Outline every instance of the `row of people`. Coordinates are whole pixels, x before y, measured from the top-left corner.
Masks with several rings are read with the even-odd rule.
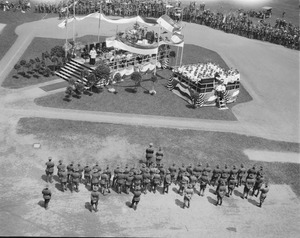
[[[127,165],[122,169],[119,164],[113,172],[108,166],[102,171],[98,163],[92,167],[88,165],[84,167],[79,164],[70,163],[67,167],[60,161],[59,161],[57,174],[61,181],[62,191],[67,190],[67,183],[69,183],[71,188],[71,192],[75,191],[79,192],[79,183],[83,183],[86,185],[90,185],[92,190],[97,192],[99,187],[102,194],[110,193],[110,189],[113,188],[119,193],[126,192],[128,195],[130,191],[134,192],[138,190],[146,194],[149,191],[156,192],[158,187],[162,186],[162,193],[168,193],[169,187],[172,183],[179,185],[178,193],[184,196],[185,207],[189,207],[190,199],[195,191],[200,196],[204,196],[205,188],[209,185],[214,187],[217,186],[216,191],[218,201],[216,205],[222,205],[222,200],[225,195],[230,196],[235,188],[241,186],[244,180],[244,190],[242,198],[247,198],[251,190],[253,195],[257,196],[261,190],[260,202],[259,206],[261,206],[265,198],[268,191],[268,184],[263,188],[265,173],[262,166],[257,170],[255,166],[247,170],[242,163],[239,169],[234,165],[231,170],[226,164],[222,170],[218,164],[213,170],[208,163],[204,168],[200,162],[194,167],[191,163],[187,166],[183,165],[178,168],[175,163],[168,168],[161,163],[158,164],[152,163],[147,168],[146,164],[142,164],[140,168],[136,167],[130,167]],[[46,171],[47,177],[53,173],[54,165],[51,158],[48,159]],[[199,184],[200,189],[197,192],[196,184]],[[84,174],[84,180],[82,179]]]

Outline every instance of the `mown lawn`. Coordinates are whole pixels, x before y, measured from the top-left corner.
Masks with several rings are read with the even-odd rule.
[[[145,150],[149,143],[153,141],[155,149],[162,145],[164,153],[164,164],[168,166],[175,161],[176,165],[195,163],[199,160],[203,163],[209,163],[213,167],[218,163],[222,168],[226,162],[231,168],[234,164],[239,167],[242,162],[248,168],[254,164],[258,166],[262,165],[266,172],[266,178],[270,183],[290,185],[298,197],[300,194],[300,184],[299,179],[300,165],[292,163],[266,162],[250,161],[243,151],[246,149],[263,150],[277,152],[291,152],[300,153],[299,148],[299,144],[295,143],[282,142],[263,139],[261,138],[230,133],[203,131],[182,130],[133,126],[128,126],[109,124],[63,120],[36,118],[21,118],[18,124],[17,133],[21,135],[34,135],[36,140],[47,147],[57,158],[63,158],[65,163],[69,163],[71,160],[92,163],[99,161],[102,168],[108,164],[113,168],[118,164],[138,164],[144,160],[145,154]]]
[[[31,74],[26,74],[26,78],[13,69],[9,74],[2,84],[3,87],[15,89],[33,85],[40,83],[46,82],[58,78],[56,75],[48,77],[44,77],[43,75],[37,74],[35,76]],[[65,43],[65,39],[53,39],[37,37],[33,39],[33,40],[20,59],[20,60],[24,59],[28,62],[30,59],[34,59],[38,56],[41,60],[42,53],[46,51],[50,52],[52,48],[58,45],[61,46]],[[82,43],[86,43],[97,41],[97,36],[88,35],[76,39]],[[104,37],[101,37],[101,41],[104,40]]]

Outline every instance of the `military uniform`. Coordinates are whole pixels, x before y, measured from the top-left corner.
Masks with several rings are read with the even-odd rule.
[[[120,195],[121,193],[124,188],[126,176],[125,177],[124,170],[122,169],[120,169],[118,175],[117,182],[116,180],[117,186],[117,190]]]
[[[205,170],[200,178],[200,187],[199,196],[204,196],[204,193],[208,183],[209,183],[209,179],[208,175],[206,171]]]
[[[246,179],[246,180],[244,188],[243,196],[242,197],[243,199],[248,197],[248,195],[250,191],[253,187],[255,183],[254,175],[252,173],[248,175],[250,176]]]
[[[197,167],[196,165],[193,169],[193,173],[197,178],[198,180],[200,178],[203,171],[202,165],[199,161],[197,165]]]
[[[153,145],[154,144],[150,143],[148,148],[146,150],[146,164],[148,168],[152,162],[153,155],[154,153]]]
[[[166,177],[165,175],[164,180],[163,193],[168,193],[170,184],[171,184],[171,175],[169,170],[166,170]]]
[[[117,165],[116,169],[114,171],[114,175],[112,183],[112,186],[115,186],[116,184],[116,180],[117,180],[120,169],[120,165]]]
[[[241,186],[242,184],[243,179],[245,174],[246,174],[246,167],[245,169],[243,164],[241,164],[241,167],[238,171],[238,186]]]
[[[140,187],[142,186],[143,176],[141,173],[142,172],[138,169],[136,169],[133,182],[134,187],[138,186]]]
[[[190,201],[192,197],[193,193],[193,189],[190,183],[187,188],[184,191],[184,206],[183,208],[187,207],[188,209],[190,206]]]
[[[253,167],[248,170],[247,173],[247,178],[246,179],[250,177],[250,174],[252,174],[254,179],[257,173],[256,168],[254,165]]]
[[[156,164],[159,165],[161,164],[161,160],[163,159],[163,152],[160,146],[159,149],[156,153]]]
[[[129,173],[126,178],[125,186],[126,190],[125,188],[127,194],[129,194],[130,188],[132,188],[132,186],[134,178],[134,174],[133,172],[129,172]]]
[[[72,174],[72,186],[71,186],[72,188],[71,193],[73,190],[73,186],[75,186],[75,191],[78,192],[79,192],[79,188],[78,188],[80,180],[80,175],[79,170],[78,168],[74,168],[74,172]]]
[[[212,186],[215,186],[216,183],[218,183],[218,181],[221,175],[222,171],[219,167],[219,165],[217,165],[215,169],[214,168],[213,173],[210,183]]]
[[[107,166],[107,167],[105,171],[105,172],[108,176],[108,188],[112,187],[111,186],[111,182],[112,172],[108,165]]]
[[[110,193],[110,191],[108,187],[108,178],[109,178],[107,174],[104,172],[101,174],[100,183],[100,187],[101,191],[103,194],[104,195],[106,191]]]
[[[176,179],[177,169],[175,163],[169,168],[171,178],[171,182],[175,183]]]
[[[217,201],[216,205],[222,205],[222,201],[224,196],[225,196],[226,192],[226,187],[223,181],[222,181],[216,192],[217,194]]]
[[[62,189],[63,192],[67,190],[67,185],[68,175],[68,171],[67,173],[66,169],[63,168],[60,172],[60,178]]]
[[[178,194],[179,193],[181,195],[183,194],[184,188],[185,190],[188,183],[189,183],[189,179],[187,175],[189,173],[184,173],[180,182],[180,186]]]
[[[207,172],[207,173],[208,178],[212,170],[209,164],[207,163],[206,167],[203,169],[203,172]]]
[[[94,186],[98,187],[99,183],[99,179],[100,175],[97,169],[93,169],[91,175],[91,190],[92,188],[92,191]]]
[[[44,200],[44,206],[46,210],[48,209],[48,205],[50,201],[52,195],[51,191],[48,187],[47,185],[46,188],[43,189],[42,192]]]
[[[254,195],[257,197],[262,186],[264,182],[264,177],[259,175],[260,176],[257,176],[253,189],[253,195]],[[255,194],[256,190],[258,192]]]
[[[93,191],[91,193],[91,202],[92,210],[94,207],[95,212],[97,212],[98,202],[100,198],[100,191],[99,193],[98,188],[96,185],[94,188],[93,186]]]
[[[147,192],[148,189],[149,191],[149,186],[151,182],[151,179],[150,170],[147,168],[143,174],[143,187],[145,195]]]
[[[73,172],[74,167],[74,163],[72,162],[67,166],[68,176],[68,183],[71,183],[71,176]]]
[[[82,183],[82,176],[84,168],[80,163],[78,163],[77,168],[78,168],[78,172],[80,176],[79,177],[79,182]]]
[[[91,180],[91,172],[92,170],[90,166],[88,165],[87,164],[84,168],[84,177],[86,186],[88,184],[90,184]]]
[[[228,194],[227,194],[228,196],[232,195],[232,193],[234,189],[236,186],[237,182],[236,175],[234,174],[232,174],[229,179],[228,184]]]
[[[161,178],[158,172],[159,172],[158,170],[157,173],[154,174],[153,177],[152,189],[150,189],[154,192],[152,193],[156,193],[157,188],[160,183],[161,179]]]
[[[47,178],[47,182],[53,183],[52,182],[52,178],[54,170],[54,162],[53,164],[52,159],[53,158],[49,157],[48,162],[44,163],[46,164],[46,170],[45,170]]]
[[[67,168],[66,167],[65,163],[64,165],[63,162],[64,161],[60,160],[58,166],[57,164],[57,168],[58,172],[57,170],[57,175],[60,179],[60,173],[62,170],[63,169]]]
[[[128,207],[132,207],[130,208],[134,207],[135,211],[137,208],[137,206],[140,201],[141,191],[140,189],[134,189],[136,190],[132,193],[134,194],[131,205]]]
[[[267,196],[268,191],[269,193],[269,188],[267,183],[265,186],[265,188],[261,188],[260,191],[261,191],[260,200],[260,204],[257,206],[261,207],[262,205],[262,204]]]

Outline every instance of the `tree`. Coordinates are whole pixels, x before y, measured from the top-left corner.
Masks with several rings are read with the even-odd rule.
[[[51,57],[51,62],[54,63],[54,68],[53,66],[54,72],[56,70],[58,62],[58,59],[55,55]]]
[[[25,66],[27,69],[27,73],[31,70],[32,64],[29,62],[27,62]]]
[[[174,65],[174,61],[173,63],[175,56],[176,58],[176,54],[175,51],[170,51],[169,56],[172,61],[170,62],[173,62],[169,65]]]
[[[138,72],[136,71],[132,73],[131,76],[131,80],[135,82],[135,87],[134,89],[137,93],[137,87],[140,86],[142,78],[142,75]]]
[[[107,65],[103,64],[101,64],[94,70],[93,74],[94,73],[98,80],[102,80],[103,79],[107,82],[109,81],[110,75],[110,69]]]

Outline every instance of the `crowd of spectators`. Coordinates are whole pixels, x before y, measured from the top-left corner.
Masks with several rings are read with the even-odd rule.
[[[252,11],[237,10],[228,12],[213,11],[206,9],[203,3],[197,6],[195,2],[191,2],[183,6],[180,1],[172,7],[166,7],[165,1],[159,0],[147,0],[143,1],[133,0],[102,0],[101,3],[97,0],[78,0],[73,8],[73,0],[68,3],[69,9],[64,1],[53,4],[42,2],[34,6],[34,11],[38,13],[58,13],[60,18],[64,18],[68,14],[73,16],[75,8],[76,15],[86,15],[101,10],[106,16],[118,16],[127,17],[139,15],[145,17],[150,17],[157,18],[166,13],[175,20],[181,20],[203,25],[229,33],[235,34],[252,39],[255,39],[281,45],[293,49],[299,50],[299,27],[285,20],[284,15],[277,19],[275,25],[267,24],[264,19],[257,20],[253,16]],[[16,4],[12,3],[8,4],[2,0],[0,3],[0,9],[14,8]],[[28,9],[28,0],[19,0],[18,5],[22,9]],[[178,7],[181,7],[181,13],[178,17]]]
[[[19,0],[12,2],[13,1],[4,0],[0,0],[0,10],[5,11],[20,11],[24,13],[29,10],[31,9],[31,5],[29,0]]]

